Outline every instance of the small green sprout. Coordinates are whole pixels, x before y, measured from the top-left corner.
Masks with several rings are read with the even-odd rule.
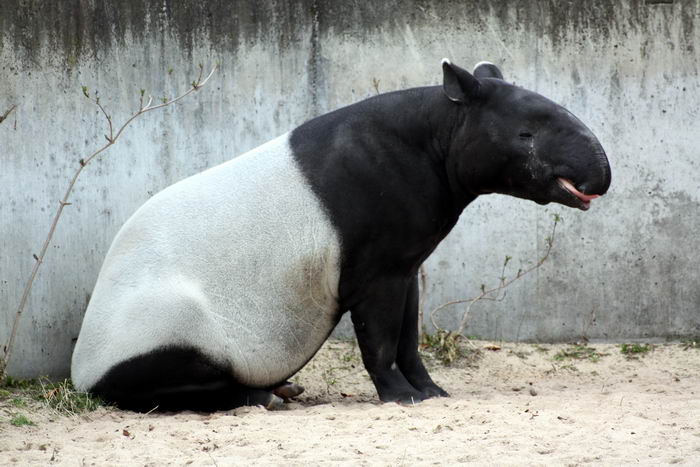
[[[18,427],[25,426],[32,426],[36,424],[24,415],[20,414],[18,414],[13,417],[10,421],[10,423],[14,426]]]
[[[640,356],[644,355],[653,350],[654,346],[650,344],[646,344],[632,343],[634,344],[623,343],[620,347],[622,354],[629,358],[636,358]]]

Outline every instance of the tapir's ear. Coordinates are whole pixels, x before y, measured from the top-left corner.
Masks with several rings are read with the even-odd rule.
[[[465,70],[453,64],[447,59],[442,59],[443,79],[443,88],[444,92],[449,99],[455,102],[463,103],[475,97],[478,93],[480,86],[479,81],[471,74]]]
[[[503,75],[501,71],[497,66],[490,62],[486,61],[481,62],[477,63],[474,69],[473,74],[477,79],[486,78],[495,78],[503,80],[504,79]]]

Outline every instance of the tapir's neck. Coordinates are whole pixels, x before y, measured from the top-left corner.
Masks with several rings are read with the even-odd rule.
[[[400,142],[401,152],[393,155],[404,161],[409,161],[413,158],[429,161],[442,186],[449,191],[450,201],[457,215],[478,196],[461,183],[457,177],[458,169],[450,158],[455,130],[464,125],[464,119],[466,114],[459,104],[452,102],[445,96],[441,86],[433,86],[404,90],[380,95],[345,109],[349,110],[356,107],[372,121],[372,130],[378,133],[377,138],[384,138],[388,141]],[[474,159],[467,154],[462,154],[462,163]],[[392,153],[385,153],[385,157],[391,157]]]

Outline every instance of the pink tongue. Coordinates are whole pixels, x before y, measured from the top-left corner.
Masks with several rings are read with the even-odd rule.
[[[600,195],[587,195],[577,190],[570,181],[563,178],[557,178],[563,187],[573,194],[583,202],[589,202],[594,199],[600,197]]]

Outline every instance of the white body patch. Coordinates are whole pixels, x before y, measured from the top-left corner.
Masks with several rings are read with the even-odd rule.
[[[279,382],[301,367],[320,347],[337,321],[340,241],[317,197],[312,192],[292,156],[287,133],[235,159],[174,184],[149,200],[128,220],[117,235],[102,266],[73,355],[72,378],[77,388],[88,391],[114,365],[153,350],[171,346],[194,348],[230,370],[239,383],[258,388]]]

